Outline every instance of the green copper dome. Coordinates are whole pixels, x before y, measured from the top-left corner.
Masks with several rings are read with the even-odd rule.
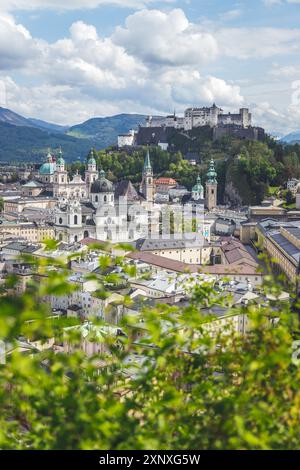
[[[65,164],[65,162],[63,158],[61,148],[58,155],[57,161],[56,163],[61,166]]]
[[[207,182],[210,183],[217,184],[217,173],[215,169],[214,162],[213,158],[210,162],[210,166],[207,175]]]
[[[96,165],[96,162],[94,154],[94,150],[92,149],[88,157],[88,165]]]
[[[196,184],[192,189],[193,193],[194,192],[200,193],[204,191],[204,190],[201,180],[200,176],[199,174],[197,178],[197,182]]]
[[[54,163],[53,158],[50,152],[50,148],[49,150],[46,159],[45,163],[43,163],[39,170],[39,174],[42,175],[50,175],[54,174],[56,168],[56,164]]]
[[[53,163],[44,163],[41,167],[39,171],[40,175],[50,175],[54,174],[55,168],[55,164]]]

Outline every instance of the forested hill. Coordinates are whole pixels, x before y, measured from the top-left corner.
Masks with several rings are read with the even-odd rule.
[[[102,118],[94,118],[72,127],[67,126],[65,127],[35,119],[28,119],[8,109],[0,108],[0,161],[39,161],[44,157],[47,152],[49,147],[55,152],[61,147],[67,161],[72,161],[84,158],[91,147],[102,149],[116,144],[118,134],[127,132],[131,129],[137,129],[138,125],[145,123],[145,116],[136,114],[124,114]]]
[[[137,129],[139,125],[144,125],[146,120],[146,116],[137,114],[121,114],[119,115],[102,118],[93,118],[81,124],[71,127],[67,132],[67,134],[81,139],[87,139],[91,141],[94,146],[101,149],[117,144],[117,138],[119,134],[126,133],[131,129]]]
[[[194,166],[184,159],[182,151],[172,152],[164,151],[158,148],[150,148],[150,154],[155,176],[167,176],[175,178],[178,182],[190,189],[195,183],[199,173],[204,184],[209,162],[211,158],[215,159],[218,176],[219,187],[218,191],[219,203],[228,203],[240,205],[259,204],[268,193],[270,187],[285,186],[288,179],[292,177],[300,177],[300,145],[283,145],[268,137],[264,142],[237,140],[227,137],[219,141],[203,140],[199,145],[199,152],[201,159],[201,164]],[[116,181],[126,178],[131,180],[136,186],[140,182],[146,150],[145,148],[138,151],[128,152],[122,151],[102,150],[97,152],[98,158],[98,166],[106,171],[109,179]],[[73,172],[77,169],[84,173],[84,164],[75,164],[72,166]]]
[[[40,161],[46,155],[48,148],[55,149],[61,147],[69,160],[74,160],[81,156],[83,159],[88,152],[91,145],[89,141],[80,139],[59,133],[50,133],[34,127],[17,126],[6,123],[0,122],[0,161],[13,162],[19,162]]]

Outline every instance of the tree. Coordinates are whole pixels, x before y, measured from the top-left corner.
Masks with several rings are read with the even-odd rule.
[[[141,315],[147,334],[137,342],[135,332],[139,325],[139,318],[125,317],[119,326],[126,335],[118,337],[109,334],[105,341],[107,352],[89,358],[78,348],[80,337],[76,331],[67,335],[68,342],[74,345],[74,352],[70,354],[48,350],[25,353],[18,350],[18,338],[37,338],[46,340],[55,336],[58,344],[67,337],[48,320],[49,309],[41,299],[46,295],[62,295],[71,292],[72,287],[67,281],[69,273],[62,261],[52,260],[47,263],[27,258],[38,278],[21,297],[7,295],[0,296],[0,333],[9,350],[5,364],[0,366],[0,448],[5,449],[233,449],[298,449],[300,444],[299,391],[300,368],[292,360],[292,346],[298,322],[288,303],[275,302],[276,307],[255,305],[241,306],[228,311],[229,319],[233,314],[247,315],[250,328],[246,336],[235,333],[229,323],[213,335],[209,333],[214,317],[205,316],[201,309],[219,303],[227,305],[226,296],[210,283],[198,285],[188,307],[177,308],[165,306],[142,310]],[[280,287],[267,278],[268,284],[264,288],[277,297],[280,293]],[[17,280],[9,277],[5,286],[11,292]]]

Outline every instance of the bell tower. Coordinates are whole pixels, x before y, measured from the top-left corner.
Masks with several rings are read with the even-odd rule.
[[[87,167],[85,175],[85,180],[87,187],[87,192],[89,196],[90,194],[91,186],[98,178],[98,174],[97,167],[94,150],[92,148],[88,156],[87,163]]]
[[[53,191],[54,197],[58,197],[63,194],[66,194],[66,189],[68,185],[68,173],[66,170],[65,165],[65,161],[62,155],[62,150],[60,149],[56,162],[56,167],[54,175],[54,180]]]
[[[147,202],[153,202],[154,200],[154,196],[155,192],[154,185],[153,172],[150,160],[149,148],[147,152],[144,164],[142,179],[142,181],[140,187],[140,191],[143,195],[145,198]]]
[[[217,178],[217,172],[216,174],[213,158],[210,162],[210,166],[207,174],[206,189],[206,199],[205,197],[206,206],[209,211],[217,207],[217,189],[218,185]]]

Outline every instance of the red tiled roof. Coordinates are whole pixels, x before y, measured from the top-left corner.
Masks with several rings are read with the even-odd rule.
[[[149,252],[134,252],[127,255],[127,257],[135,260],[139,260],[146,263],[165,269],[172,271],[179,272],[202,273],[216,275],[223,275],[225,276],[231,274],[242,275],[253,275],[257,274],[256,269],[257,265],[253,266],[245,262],[241,265],[233,264],[235,265],[225,265],[203,266],[193,264],[191,265],[178,261],[169,259],[161,256],[155,255]]]
[[[155,182],[156,185],[177,185],[177,181],[171,178],[166,178],[162,177],[158,179]]]

